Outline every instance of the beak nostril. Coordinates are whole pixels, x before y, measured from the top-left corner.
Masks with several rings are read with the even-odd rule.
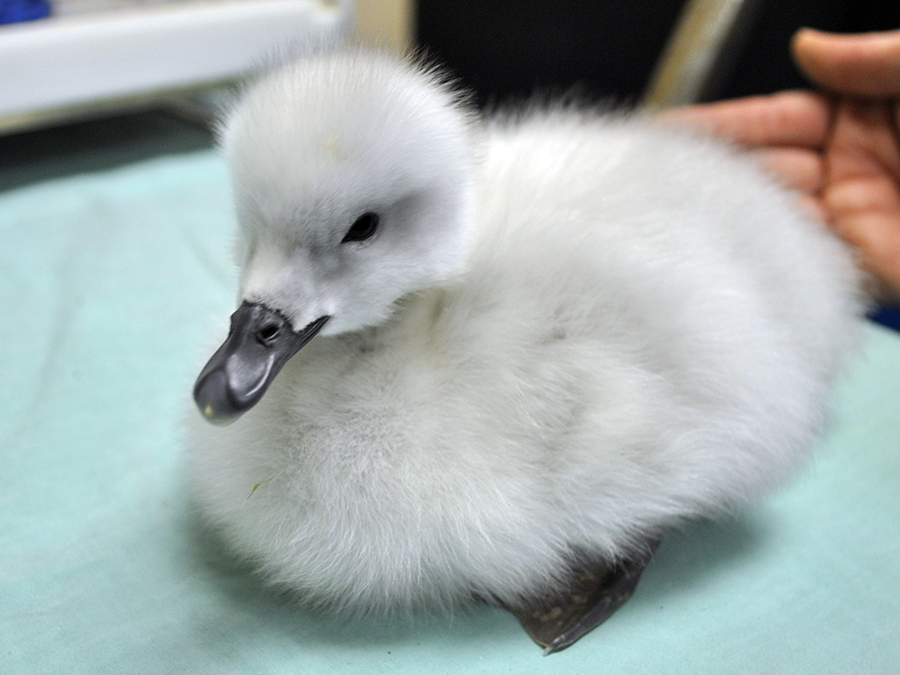
[[[218,424],[230,423],[255,405],[259,401],[274,378],[291,358],[316,335],[330,317],[324,315],[296,333],[285,316],[258,303],[245,302],[232,315],[230,332],[226,340],[214,354],[199,375],[194,388],[194,398],[201,412],[211,422]]]
[[[261,342],[266,343],[275,339],[280,334],[280,327],[275,324],[271,324],[260,329],[257,333],[257,337]]]

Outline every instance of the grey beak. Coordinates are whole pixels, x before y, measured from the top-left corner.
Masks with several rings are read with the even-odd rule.
[[[330,317],[324,316],[312,322],[300,331],[294,331],[289,321],[280,313],[261,304],[244,302],[231,317],[231,328],[227,339],[215,353],[200,374],[194,388],[194,399],[206,419],[216,424],[228,424],[258,403],[271,383],[289,359],[293,356],[317,334]]]

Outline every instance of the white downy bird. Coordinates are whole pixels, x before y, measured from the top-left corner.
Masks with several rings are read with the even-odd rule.
[[[190,444],[197,501],[204,516],[272,581],[296,590],[311,602],[357,613],[453,605],[477,598],[509,608],[548,652],[564,648],[612,614],[629,596],[664,531],[684,521],[725,513],[781,483],[803,462],[824,424],[830,388],[843,360],[856,344],[864,308],[860,277],[849,250],[795,207],[796,198],[729,147],[637,117],[609,116],[565,106],[542,106],[482,121],[433,70],[363,49],[308,56],[272,72],[248,90],[223,125],[222,142],[231,170],[239,222],[240,307],[232,317],[231,333],[198,378],[194,398],[211,425],[195,415]]]

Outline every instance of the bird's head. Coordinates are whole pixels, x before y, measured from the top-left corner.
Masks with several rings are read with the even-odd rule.
[[[203,414],[213,422],[230,422],[256,403],[285,362],[315,335],[336,335],[383,323],[402,296],[442,283],[464,270],[470,245],[476,156],[472,121],[453,93],[426,70],[381,55],[364,52],[349,52],[304,58],[274,72],[249,89],[226,120],[221,139],[230,169],[240,229],[237,252],[241,273],[239,308],[232,317],[231,334],[198,378],[193,394]]]

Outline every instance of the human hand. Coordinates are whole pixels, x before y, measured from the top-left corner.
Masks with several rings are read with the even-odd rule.
[[[666,113],[664,118],[728,138],[759,153],[765,166],[789,185],[801,191],[803,204],[859,250],[862,263],[880,281],[882,300],[900,305],[900,103],[900,31],[854,35],[832,35],[805,29],[795,35],[792,46],[795,58],[806,74],[831,92],[828,96],[806,92],[791,92],[690,107]]]

